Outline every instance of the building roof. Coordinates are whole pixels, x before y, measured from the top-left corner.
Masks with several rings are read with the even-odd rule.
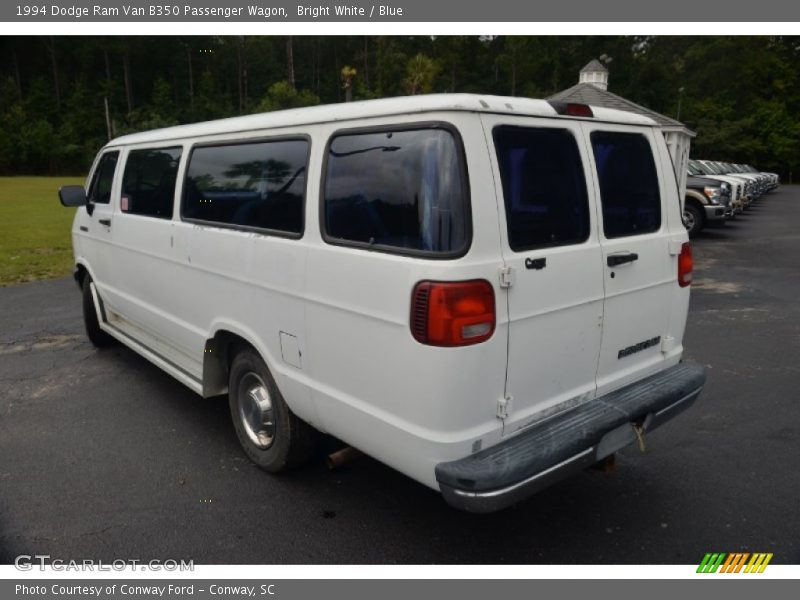
[[[589,72],[609,72],[606,66],[596,59],[592,59],[592,60],[580,70],[580,73]]]
[[[278,129],[323,123],[342,122],[373,117],[456,111],[575,119],[575,117],[561,117],[546,100],[523,98],[465,94],[431,94],[326,105],[262,113],[153,130],[123,136],[110,141],[107,146],[156,142],[225,134],[254,132],[267,129]],[[595,120],[650,126],[658,125],[647,114],[634,114],[628,110],[616,110],[603,104],[592,106]]]
[[[547,100],[586,104],[604,107],[617,110],[630,112],[650,118],[663,128],[683,129],[694,137],[695,133],[687,128],[683,123],[635,103],[627,99],[588,83],[579,83],[567,89],[550,96]],[[584,69],[588,68],[593,63],[589,63]]]

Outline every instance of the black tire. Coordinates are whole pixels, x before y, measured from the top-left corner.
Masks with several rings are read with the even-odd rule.
[[[687,202],[684,207],[684,223],[690,237],[694,236],[702,230],[705,223],[703,211],[692,203]]]
[[[109,346],[115,342],[114,338],[101,329],[98,320],[90,285],[92,281],[91,277],[87,274],[83,279],[82,288],[82,301],[83,315],[86,333],[88,338],[94,346],[100,348]]]
[[[286,404],[265,363],[255,351],[246,347],[237,353],[231,365],[229,377],[229,405],[236,434],[245,453],[257,466],[271,473],[276,473],[299,466],[307,461],[313,453],[317,431],[293,414]],[[257,408],[269,404],[270,411]]]

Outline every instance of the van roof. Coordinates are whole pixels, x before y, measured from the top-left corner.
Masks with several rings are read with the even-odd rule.
[[[430,94],[333,104],[247,115],[153,130],[121,136],[110,141],[107,145],[112,146],[153,142],[286,127],[362,119],[366,118],[432,112],[461,111],[575,119],[576,117],[560,117],[547,101],[538,99],[469,94]],[[624,124],[651,126],[657,125],[652,119],[629,112],[601,107],[591,106],[595,120]]]

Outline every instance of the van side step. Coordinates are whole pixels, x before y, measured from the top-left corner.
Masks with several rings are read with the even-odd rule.
[[[173,362],[140,343],[140,342],[123,331],[107,323],[101,323],[101,330],[102,329],[121,343],[137,353],[147,360],[175,378],[196,393],[202,395],[202,382]]]
[[[569,474],[584,468],[635,441],[639,432],[651,431],[687,408],[695,401],[704,386],[706,378],[704,367],[693,363],[682,363],[584,404],[523,431],[518,435],[463,459],[437,464],[435,471],[442,493],[449,504],[467,511],[484,513],[502,509],[527,497]]]
[[[169,347],[153,336],[116,313],[107,309],[99,295],[93,290],[100,328],[111,336],[172,376],[198,394],[202,394],[202,381],[191,368],[188,357],[176,351],[169,352]]]

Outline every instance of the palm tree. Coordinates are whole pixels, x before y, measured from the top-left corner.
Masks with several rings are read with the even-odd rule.
[[[420,52],[408,61],[406,69],[407,76],[404,81],[407,93],[413,95],[429,93],[432,91],[435,78],[439,71],[439,66],[438,62]]]

